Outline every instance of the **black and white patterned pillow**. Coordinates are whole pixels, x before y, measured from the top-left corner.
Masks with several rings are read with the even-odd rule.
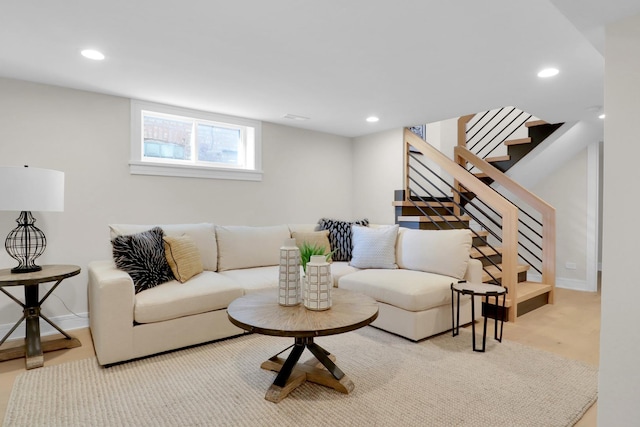
[[[335,261],[350,261],[352,256],[352,251],[353,247],[352,240],[352,225],[369,226],[369,220],[365,219],[351,222],[329,219],[325,218],[321,218],[318,223],[320,230],[329,230],[329,240],[332,252],[332,259]]]
[[[130,275],[134,283],[135,293],[145,290],[174,279],[171,269],[166,259],[163,238],[163,231],[159,226],[144,232],[128,235],[117,236],[112,241],[113,256],[116,266]]]

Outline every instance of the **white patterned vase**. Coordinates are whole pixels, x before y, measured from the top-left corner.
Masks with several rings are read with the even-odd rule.
[[[306,265],[306,273],[303,288],[303,302],[305,307],[310,310],[326,310],[330,308],[332,304],[331,295],[331,290],[333,286],[333,280],[331,274],[330,265],[327,261],[325,255],[314,255]]]
[[[279,283],[278,304],[285,306],[293,306],[298,305],[301,301],[300,265],[300,253],[299,249],[296,245],[295,239],[286,239],[283,246],[280,249],[279,278]]]

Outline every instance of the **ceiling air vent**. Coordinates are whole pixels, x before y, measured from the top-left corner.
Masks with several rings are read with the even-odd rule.
[[[283,116],[283,118],[300,121],[309,120],[309,118],[307,117],[291,114],[287,114]]]

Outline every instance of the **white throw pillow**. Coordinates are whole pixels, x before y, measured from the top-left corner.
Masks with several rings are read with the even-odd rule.
[[[210,223],[196,223],[194,224],[172,224],[158,225],[163,231],[165,236],[176,237],[187,235],[193,239],[200,254],[202,263],[204,270],[213,271],[217,271],[217,266],[218,258],[214,224]],[[121,224],[109,224],[111,241],[117,236],[122,235],[129,235],[149,230],[157,225]]]
[[[469,262],[472,239],[471,231],[467,229],[445,230],[418,230],[402,228],[399,232],[396,255],[396,262],[400,268],[440,274],[460,279],[464,277]]]
[[[291,238],[289,228],[285,225],[260,227],[242,226],[216,226],[216,234],[218,245],[218,271],[278,265],[280,261],[280,250],[285,240]]]
[[[396,263],[396,251],[395,249],[399,226],[397,225],[379,228],[372,228],[356,225],[352,225],[352,239],[353,243],[352,258],[349,264],[354,267],[359,268],[367,268],[394,269],[398,267]]]

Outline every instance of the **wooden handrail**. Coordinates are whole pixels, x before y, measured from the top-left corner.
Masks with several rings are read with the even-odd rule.
[[[551,285],[552,289],[549,295],[549,302],[553,303],[555,284],[555,242],[556,238],[555,233],[555,208],[516,182],[489,163],[475,155],[465,147],[459,146],[454,148],[454,154],[458,163],[466,166],[466,162],[477,168],[487,176],[500,185],[541,214],[542,220],[542,282],[546,284]]]
[[[502,245],[503,249],[502,262],[502,285],[508,289],[509,297],[513,302],[509,320],[514,322],[517,315],[517,289],[518,229],[518,210],[516,206],[482,182],[475,176],[426,142],[405,127],[404,134],[405,148],[405,191],[406,197],[410,198],[409,179],[409,148],[413,147],[434,162],[445,172],[452,176],[456,183],[462,184],[467,190],[472,192],[485,203],[501,215],[502,219]]]

